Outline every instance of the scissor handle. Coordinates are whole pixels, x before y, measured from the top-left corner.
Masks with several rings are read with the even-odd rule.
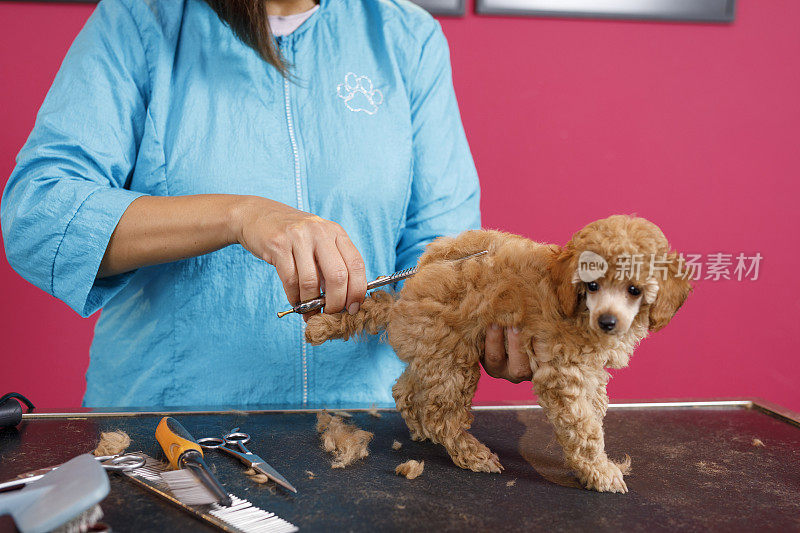
[[[226,440],[224,438],[214,437],[207,437],[205,438],[201,438],[196,441],[202,448],[209,449],[216,449],[222,447],[226,444]]]
[[[249,434],[243,432],[235,431],[239,429],[237,428],[231,432],[225,435],[224,439],[227,444],[234,444],[243,445],[249,442],[251,439]]]
[[[107,456],[95,457],[102,465],[104,469],[112,471],[129,471],[141,467],[145,465],[146,460],[143,456],[135,454],[123,454],[125,455],[111,456]]]

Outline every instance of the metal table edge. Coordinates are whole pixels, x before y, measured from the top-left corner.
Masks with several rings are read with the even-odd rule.
[[[246,414],[273,413],[312,413],[326,410],[321,408],[299,408],[251,409],[253,410],[211,408],[207,409],[173,408],[155,409],[151,408],[120,410],[98,408],[85,411],[54,410],[24,413],[22,418],[26,420],[45,419],[54,419],[156,416],[166,416],[184,414],[198,415],[247,413]],[[734,408],[755,409],[763,413],[800,427],[800,414],[776,404],[759,398],[734,398],[734,399],[645,401],[623,401],[609,403],[609,410],[626,409],[662,409],[685,408]],[[538,404],[515,404],[497,404],[475,405],[471,408],[475,411],[516,410],[531,410],[542,409]],[[329,409],[335,411],[368,412],[373,410],[386,411],[393,411],[393,408],[366,408],[350,408]]]

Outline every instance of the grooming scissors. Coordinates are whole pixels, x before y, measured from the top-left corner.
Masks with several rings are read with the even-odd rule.
[[[265,475],[278,484],[295,493],[298,491],[280,474],[260,457],[249,451],[245,446],[251,439],[249,434],[239,431],[238,427],[221,437],[209,437],[198,439],[197,442],[202,448],[212,450],[219,450],[235,457],[247,466],[260,473]]]
[[[99,456],[94,458],[100,462],[103,468],[108,471],[121,472],[132,470],[140,467],[145,464],[145,458],[134,453],[130,454]],[[27,472],[19,475],[17,478],[0,484],[0,491],[28,484],[41,478],[46,474],[53,470],[57,469],[60,465],[56,465]]]
[[[386,276],[381,276],[372,281],[367,284],[368,291],[378,287],[384,286],[410,277],[417,273],[419,267],[414,267],[405,269]],[[325,299],[324,294],[319,297],[302,302],[298,304],[291,309],[276,313],[279,318],[292,313],[304,314],[322,308],[325,304]],[[461,258],[453,259],[447,261],[454,262],[464,261],[471,258],[487,254],[489,250],[484,250]]]

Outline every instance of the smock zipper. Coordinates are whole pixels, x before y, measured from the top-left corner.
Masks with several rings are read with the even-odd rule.
[[[290,91],[290,80],[284,76],[284,99],[285,109],[288,131],[294,159],[294,172],[296,193],[297,209],[304,212],[304,206],[302,190],[300,159],[299,149],[296,136],[292,111]],[[305,341],[305,321],[301,321],[301,348],[302,370],[302,404],[306,406],[308,399],[307,343]],[[283,36],[279,41],[283,57],[287,58],[288,43],[289,39]]]

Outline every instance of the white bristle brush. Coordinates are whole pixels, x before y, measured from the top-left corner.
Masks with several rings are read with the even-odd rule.
[[[167,485],[169,489],[176,498],[188,505],[209,505],[217,502],[219,498],[208,489],[196,476],[192,470],[184,469],[180,470],[169,470],[161,473],[161,478]]]
[[[53,531],[72,533],[77,532],[85,532],[99,521],[103,514],[98,504],[109,494],[110,486],[107,475],[101,464],[92,455],[86,454],[74,458],[34,480],[20,480],[24,486],[22,489],[0,493],[0,515],[10,514],[21,533],[42,533]]]

